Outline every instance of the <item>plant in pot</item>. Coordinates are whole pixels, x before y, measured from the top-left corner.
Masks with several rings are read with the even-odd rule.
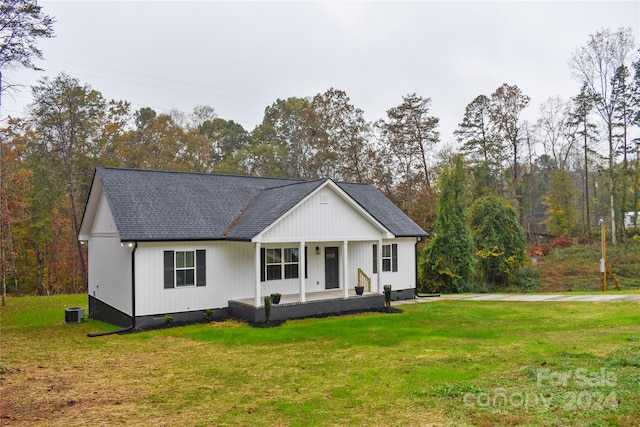
[[[362,295],[364,291],[364,286],[360,285],[361,284],[356,284],[354,288],[357,295]]]
[[[276,292],[271,294],[271,299],[273,304],[279,304],[279,303],[281,299],[281,294]]]

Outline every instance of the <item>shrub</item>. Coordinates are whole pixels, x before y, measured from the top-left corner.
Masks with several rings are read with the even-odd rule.
[[[265,323],[269,325],[271,312],[272,304],[272,299],[270,295],[264,297],[265,313]]]
[[[570,238],[566,236],[558,236],[553,240],[552,245],[553,248],[567,248],[572,246],[572,242]]]
[[[490,195],[477,200],[471,207],[470,216],[470,227],[474,242],[478,263],[480,280],[488,285],[505,286],[514,280],[526,260],[526,235],[519,223],[517,212],[504,198],[494,195]]]

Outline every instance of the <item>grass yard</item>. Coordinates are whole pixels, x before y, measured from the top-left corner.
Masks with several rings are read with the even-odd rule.
[[[599,243],[589,245],[575,245],[571,247],[562,249],[553,249],[549,256],[540,258],[534,268],[540,285],[536,291],[543,292],[555,292],[584,291],[588,292],[601,291],[603,286],[603,275],[600,270],[601,247]],[[623,290],[640,290],[640,244],[633,242],[627,244],[611,245],[607,246],[607,261],[610,265],[614,274]],[[609,278],[607,288],[612,291],[616,290],[615,285]]]
[[[457,426],[550,425],[638,426],[640,411],[640,303],[550,303],[443,301],[401,306],[403,313],[375,313],[293,321],[274,328],[254,328],[232,321],[187,326],[130,334],[87,338],[86,333],[109,330],[112,326],[92,320],[78,325],[64,325],[64,308],[87,305],[85,295],[10,298],[2,309],[0,370],[1,424],[9,426],[38,425],[194,425],[306,426],[311,425],[453,425]]]

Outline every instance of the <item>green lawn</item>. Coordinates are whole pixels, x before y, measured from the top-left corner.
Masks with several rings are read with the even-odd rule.
[[[2,310],[0,370],[2,425],[17,425],[311,425],[563,425],[636,426],[640,412],[640,303],[552,303],[441,301],[400,306],[404,313],[375,313],[293,321],[274,328],[255,328],[233,321],[220,322],[88,339],[86,333],[110,330],[111,326],[94,320],[77,325],[64,325],[64,307],[86,306],[86,296],[68,296],[11,298]]]

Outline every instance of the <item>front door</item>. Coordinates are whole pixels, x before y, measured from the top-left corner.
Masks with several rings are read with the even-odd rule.
[[[325,289],[334,289],[339,288],[339,264],[338,247],[325,247]]]

